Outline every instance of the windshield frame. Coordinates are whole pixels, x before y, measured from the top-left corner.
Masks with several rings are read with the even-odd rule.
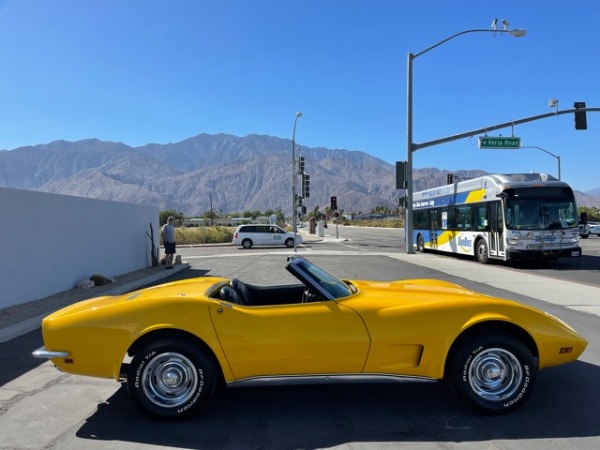
[[[320,294],[323,298],[334,300],[347,297],[353,295],[355,292],[348,284],[330,274],[315,264],[298,255],[293,255],[288,257],[288,262],[286,269],[303,283],[311,292]]]

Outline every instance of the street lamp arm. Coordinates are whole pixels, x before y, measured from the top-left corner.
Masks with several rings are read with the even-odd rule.
[[[526,148],[536,149],[540,150],[553,157],[558,159],[561,157],[550,152],[543,148],[536,146],[523,145],[519,148],[528,149]]]
[[[466,30],[455,34],[429,47],[422,51],[412,55],[412,59],[416,58],[421,55],[426,53],[447,42],[459,36],[470,33],[479,32],[503,33],[507,33],[517,37],[521,37],[526,34],[526,30],[517,29],[505,30],[481,29],[472,29],[470,30]]]
[[[529,148],[536,149],[540,150],[551,156],[552,156],[557,159],[558,169],[558,179],[561,180],[561,169],[560,156],[552,153],[541,147],[537,146],[523,146],[523,145],[519,148],[525,149]]]

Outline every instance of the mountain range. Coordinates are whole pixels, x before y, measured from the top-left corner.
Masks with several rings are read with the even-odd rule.
[[[210,210],[223,213],[273,209],[291,210],[291,184],[292,174],[291,141],[264,135],[237,136],[202,134],[179,142],[167,144],[149,144],[134,148],[122,143],[88,139],[75,142],[59,141],[0,152],[0,186],[132,203],[156,205],[161,209],[174,209],[188,216],[196,216]],[[314,147],[302,147],[295,154],[305,157],[305,172],[310,175],[310,197],[304,202],[309,210],[318,205],[323,209],[330,204],[330,196],[337,196],[338,207],[348,212],[367,212],[380,205],[393,207],[399,192],[395,188],[395,166],[360,151]],[[414,191],[446,184],[447,169],[413,169]],[[600,206],[600,188],[588,193],[576,192],[578,206]],[[486,173],[480,170],[452,171],[462,179],[480,176]]]

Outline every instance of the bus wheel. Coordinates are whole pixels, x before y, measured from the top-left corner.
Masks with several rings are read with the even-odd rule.
[[[484,239],[480,239],[477,243],[475,253],[477,261],[483,264],[488,264],[489,262],[489,258],[488,247],[486,242]]]
[[[419,252],[423,252],[425,251],[424,240],[423,235],[419,234],[417,238],[417,249]]]

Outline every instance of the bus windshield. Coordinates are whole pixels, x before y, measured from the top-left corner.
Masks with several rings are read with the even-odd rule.
[[[508,229],[521,230],[561,229],[578,227],[577,212],[574,197],[571,190],[567,188],[523,188],[519,189],[511,189],[504,191],[507,195],[506,200],[505,220]]]

